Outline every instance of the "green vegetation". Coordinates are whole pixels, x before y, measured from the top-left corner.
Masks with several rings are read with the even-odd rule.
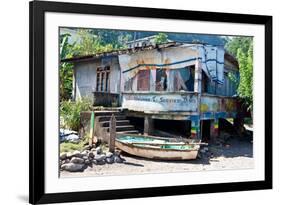
[[[154,41],[157,45],[158,44],[167,43],[168,41],[168,35],[164,33],[159,33],[159,34],[155,36]]]
[[[62,62],[61,64],[60,62],[59,77],[59,85],[60,97],[60,101],[62,100],[66,100],[71,98],[73,77],[73,72],[72,67],[74,66],[70,63]],[[72,57],[72,47],[74,46],[68,43],[70,35],[68,34],[64,34],[60,36],[60,58],[63,59],[64,59]]]
[[[104,52],[108,52],[113,50],[113,44],[109,43],[107,44],[103,44],[100,36],[96,35],[92,35],[87,29],[79,30],[78,31],[78,38],[80,38],[76,41],[79,42],[74,45],[72,51],[74,56],[78,56],[89,55],[96,53]]]
[[[239,97],[243,100],[249,110],[252,112],[253,106],[253,38],[251,37],[235,37],[231,39],[228,39],[228,41],[226,45],[226,49],[233,55],[237,58],[239,63],[240,81],[238,88],[238,93]],[[231,79],[235,82],[237,82],[237,78],[236,80],[234,76],[231,76]]]
[[[86,144],[87,145],[89,142],[89,134],[90,133],[86,134],[84,138],[80,141],[77,143],[70,142],[66,142],[60,143],[60,153],[65,152],[72,152],[78,150],[78,151],[82,151]]]
[[[76,143],[66,142],[60,143],[60,153],[67,152],[72,152],[78,150],[78,151],[82,151],[84,146],[84,141],[80,141],[82,142]]]
[[[60,110],[61,124],[60,122],[61,127],[66,128],[73,130],[78,131],[80,124],[80,112],[89,110],[91,107],[91,102],[89,99],[85,98],[81,100],[79,100],[74,102],[69,100],[67,101],[61,101],[60,104]]]

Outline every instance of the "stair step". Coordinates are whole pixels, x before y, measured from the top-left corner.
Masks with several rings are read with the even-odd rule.
[[[99,122],[110,121],[111,115],[107,116],[109,115],[105,116],[100,116]],[[126,116],[124,115],[116,115],[115,117],[117,121],[122,120],[126,120]]]
[[[138,130],[128,130],[130,131],[125,131],[115,132],[118,134],[138,134],[139,133]]]
[[[94,111],[96,117],[97,116],[111,116],[113,113],[115,116],[119,115],[123,115],[123,113],[119,111],[109,111],[106,110],[102,111]]]
[[[116,126],[116,132],[123,131],[127,131],[134,130],[134,126],[132,125],[126,125],[122,126]],[[108,133],[110,130],[110,129],[111,128],[107,127],[105,128]]]
[[[120,121],[116,121],[116,125],[118,126],[125,125],[129,125],[130,121],[128,120],[118,120]],[[101,126],[105,127],[109,127],[110,123],[110,121],[102,121],[104,122],[100,122]]]

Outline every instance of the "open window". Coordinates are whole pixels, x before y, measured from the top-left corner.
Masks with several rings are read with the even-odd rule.
[[[149,91],[150,89],[150,70],[140,70],[137,75],[137,90],[140,91]]]
[[[167,76],[166,69],[157,69],[156,72],[156,91],[166,91],[167,89]]]
[[[173,91],[194,91],[194,80],[195,70],[195,66],[190,66],[186,67],[178,69],[170,70],[170,74],[171,82],[173,82]]]

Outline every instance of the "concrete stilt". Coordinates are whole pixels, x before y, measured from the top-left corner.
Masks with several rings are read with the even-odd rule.
[[[194,119],[192,119],[191,122],[191,138],[196,139],[201,139],[200,130],[200,119],[198,118]]]
[[[211,120],[210,125],[210,135],[211,139],[215,139],[214,140],[219,136],[219,120],[217,119],[213,119],[215,120]]]

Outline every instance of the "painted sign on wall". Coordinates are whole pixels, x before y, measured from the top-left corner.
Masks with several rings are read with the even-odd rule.
[[[196,94],[192,93],[191,95],[190,93],[180,94],[176,93],[166,94],[140,93],[124,93],[123,96],[122,103],[122,107],[130,110],[139,111],[149,112],[170,111],[177,111],[196,112],[197,110],[198,99]]]

